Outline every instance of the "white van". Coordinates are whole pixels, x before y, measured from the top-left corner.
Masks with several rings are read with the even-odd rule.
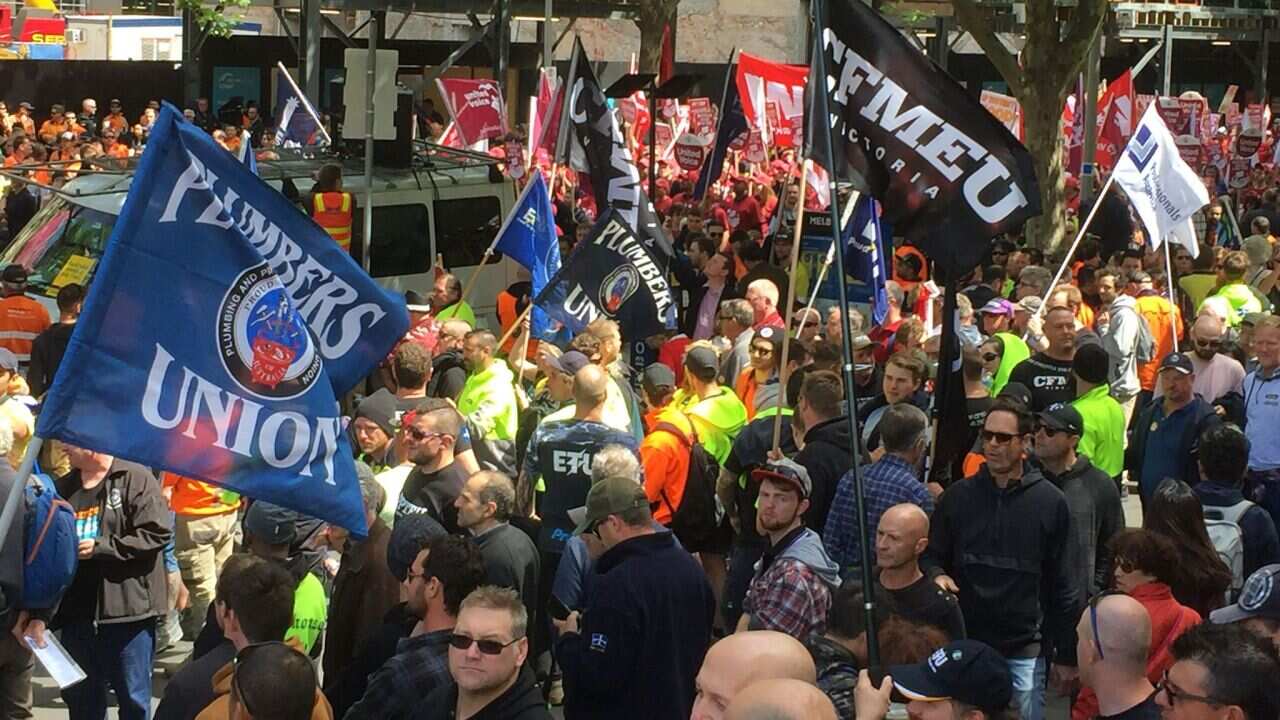
[[[383,286],[398,292],[414,290],[429,298],[434,280],[433,265],[437,254],[442,255],[444,267],[455,273],[465,286],[473,272],[481,273],[468,299],[480,325],[497,329],[496,296],[517,279],[518,264],[496,253],[481,269],[479,263],[517,198],[512,180],[491,176],[492,161],[483,155],[455,153],[431,156],[429,166],[400,170],[376,168],[373,177],[373,242],[370,249],[370,275]],[[38,213],[0,256],[0,267],[19,262],[29,270],[29,294],[44,303],[56,319],[57,280],[64,268],[77,268],[99,259],[125,199],[132,174],[82,174],[55,192],[42,188],[47,195]],[[259,175],[278,191],[291,182],[305,203],[316,169],[333,160],[301,159],[259,162]],[[355,195],[358,208],[353,223],[353,250],[362,246],[365,191],[362,161],[350,160],[344,163],[343,188]]]

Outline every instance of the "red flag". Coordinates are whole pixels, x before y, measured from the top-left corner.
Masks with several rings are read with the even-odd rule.
[[[1106,107],[1105,117],[1100,129],[1095,157],[1095,161],[1100,167],[1111,168],[1127,144],[1133,129],[1134,109],[1134,93],[1131,69],[1126,71],[1109,84],[1103,101]]]
[[[492,80],[474,80],[459,78],[441,78],[436,80],[440,93],[454,120],[457,130],[465,144],[470,145],[479,141],[504,136],[508,131],[505,104],[498,84]]]
[[[761,130],[766,141],[773,142],[765,115],[768,102],[777,104],[781,125],[790,127],[792,118],[803,116],[805,111],[804,92],[808,74],[809,66],[791,65],[770,62],[745,53],[740,53],[736,80],[744,112],[749,124]],[[779,137],[775,145],[789,147],[790,137],[789,133],[785,138]]]
[[[559,83],[553,75],[554,71],[549,72],[544,68],[540,73],[538,101],[538,107],[540,112],[539,133],[537,140],[532,149],[544,149],[548,154],[554,155],[561,119],[561,111],[563,103],[563,83]]]

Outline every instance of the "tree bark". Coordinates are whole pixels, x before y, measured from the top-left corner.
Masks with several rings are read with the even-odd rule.
[[[678,0],[641,0],[638,13],[634,20],[641,33],[641,42],[638,60],[638,73],[658,73],[661,56],[664,29],[669,25],[671,29],[673,46],[676,35]]]
[[[1061,114],[1068,92],[1074,87],[1089,48],[1101,31],[1108,8],[1108,0],[1079,0],[1066,23],[1059,23],[1056,2],[1026,2],[1025,43],[1020,56],[1012,54],[998,38],[988,15],[975,0],[952,0],[955,16],[959,24],[971,34],[1009,86],[1010,92],[1021,104],[1024,119],[1025,143],[1033,157],[1040,190],[1042,215],[1028,221],[1025,231],[1028,244],[1050,251],[1056,250],[1063,239],[1065,227],[1062,156],[1064,139],[1061,129]]]

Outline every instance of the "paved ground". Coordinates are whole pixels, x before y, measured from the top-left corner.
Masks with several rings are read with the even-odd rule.
[[[60,698],[57,687],[37,668],[37,677],[35,691],[36,710],[34,714],[37,720],[53,720],[67,717],[66,709]],[[159,703],[159,699],[163,694],[166,679],[164,673],[166,669],[176,670],[190,650],[190,643],[180,643],[175,649],[161,655],[158,659],[153,682],[153,707]],[[1135,493],[1124,500],[1126,523],[1129,527],[1141,527],[1141,506]],[[1048,701],[1047,717],[1051,720],[1065,720],[1069,715],[1065,699],[1050,697]],[[563,716],[557,708],[553,715],[558,719]],[[113,709],[108,715],[111,719],[116,717],[116,713]]]

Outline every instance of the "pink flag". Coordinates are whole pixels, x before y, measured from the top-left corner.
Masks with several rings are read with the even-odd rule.
[[[498,84],[492,80],[473,80],[461,78],[438,78],[437,84],[442,97],[452,116],[457,130],[465,144],[470,145],[479,141],[503,136],[509,131],[504,101]]]

